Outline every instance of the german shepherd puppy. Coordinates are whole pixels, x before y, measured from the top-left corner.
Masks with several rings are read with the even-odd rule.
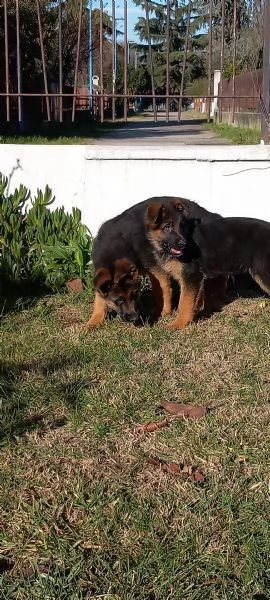
[[[96,291],[92,316],[87,325],[94,326],[102,323],[106,315],[107,309],[110,308],[116,312],[122,319],[135,325],[140,324],[140,316],[138,308],[138,302],[140,291],[140,285],[141,275],[134,261],[130,258],[116,258],[118,259],[106,261],[108,266],[97,268],[94,278],[94,287]]]
[[[225,298],[228,276],[218,274],[214,278],[201,281],[201,276],[194,262],[189,260],[186,254],[186,231],[183,227],[183,223],[194,223],[196,219],[204,223],[212,223],[212,228],[216,219],[221,217],[217,214],[211,213],[194,203],[181,199],[173,198],[173,206],[164,204],[162,197],[159,201],[152,202],[146,209],[145,220],[147,231],[147,236],[154,249],[157,264],[180,284],[181,291],[176,319],[169,327],[175,329],[182,328],[194,320],[198,313],[203,309],[207,312],[211,312],[215,310],[220,310]],[[191,246],[195,257],[198,248]]]
[[[156,303],[156,311],[158,315],[168,315],[171,311],[171,289],[169,277],[173,276],[181,285],[183,264],[180,259],[186,241],[180,233],[180,223],[183,218],[199,218],[203,221],[219,217],[219,216],[204,209],[194,202],[184,199],[172,197],[154,197],[146,200],[131,207],[118,216],[104,223],[99,230],[95,243],[93,257],[95,298],[93,312],[87,326],[91,327],[102,323],[106,316],[107,308],[111,308],[124,319],[137,324],[140,320],[138,305],[141,275],[146,274],[150,277]],[[215,300],[219,292],[224,294],[224,277],[221,286],[219,281],[209,282],[208,296],[215,295]],[[186,309],[182,299],[180,303],[180,308],[183,313],[183,320],[188,320],[185,316]],[[177,327],[181,326],[181,320],[177,319],[173,326]],[[222,290],[218,290],[218,284]]]
[[[217,219],[213,222],[200,222],[200,219],[183,219],[180,225],[181,236],[186,242],[181,258],[187,266],[187,281],[191,272],[193,288],[190,309],[190,313],[196,312],[196,297],[200,295],[200,291],[205,278],[215,278],[219,276],[225,277],[231,274],[249,273],[262,290],[270,295],[270,223],[261,220],[250,218],[233,217]]]

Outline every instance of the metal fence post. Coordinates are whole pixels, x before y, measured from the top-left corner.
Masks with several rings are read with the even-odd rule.
[[[168,124],[169,120],[169,104],[170,82],[170,0],[167,0],[166,24],[166,121]]]
[[[263,56],[263,79],[262,84],[261,107],[261,142],[267,144],[269,141],[269,96],[270,74],[270,0],[265,0],[264,7],[264,33]]]
[[[93,103],[93,58],[92,37],[92,0],[89,0],[89,106],[90,112],[92,115]]]
[[[6,99],[6,118],[7,122],[10,122],[10,108],[9,85],[9,51],[8,28],[8,19],[7,4],[7,0],[4,0],[4,6],[3,4],[4,12],[4,26],[5,48],[5,77]]]
[[[212,68],[212,45],[213,38],[212,34],[213,18],[213,0],[210,0],[209,5],[209,49],[208,70],[208,94],[209,98],[208,105],[208,114],[207,119],[208,123],[210,123],[211,117],[211,90]]]

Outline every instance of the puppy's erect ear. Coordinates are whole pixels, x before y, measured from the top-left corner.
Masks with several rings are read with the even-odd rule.
[[[166,207],[160,202],[152,202],[148,207],[146,213],[146,222],[147,226],[151,229],[158,229],[159,227],[166,217],[167,211]]]
[[[185,201],[180,198],[175,198],[172,203],[175,209],[185,217],[188,217],[188,209],[186,205],[185,206]]]
[[[195,227],[201,223],[201,219],[199,218],[189,218],[183,220],[180,226],[181,231],[184,236],[188,238],[193,234]]]
[[[139,272],[135,264],[130,261],[131,260],[125,259],[119,259],[115,261],[115,266],[114,283],[118,284],[121,280],[122,283],[125,279],[126,282],[135,282],[139,280]]]
[[[103,297],[107,296],[113,284],[112,277],[110,271],[106,268],[100,268],[96,273],[93,281],[95,290],[99,292]]]

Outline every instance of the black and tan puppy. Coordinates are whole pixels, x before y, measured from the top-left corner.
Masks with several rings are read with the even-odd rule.
[[[209,212],[195,203],[188,200],[172,197],[156,197],[145,200],[128,209],[118,216],[104,223],[99,230],[95,243],[93,256],[95,297],[93,313],[87,325],[92,326],[100,324],[104,319],[108,308],[113,308],[122,318],[136,323],[139,318],[138,307],[138,298],[141,274],[149,275],[155,297],[157,313],[161,315],[171,314],[171,289],[169,277],[173,277],[182,285],[182,263],[179,259],[182,251],[183,240],[179,230],[181,219],[190,217],[206,220],[215,218],[219,216]],[[216,299],[218,292],[224,294],[224,278],[221,286],[219,280],[209,283],[208,297],[212,296]],[[180,308],[183,312],[183,321],[187,319],[184,299],[189,291],[185,290],[185,294],[181,296]],[[183,326],[178,317],[172,326]]]
[[[159,314],[164,308],[162,289],[169,287],[166,274],[160,273],[160,282],[151,270],[155,265],[152,248],[147,239],[144,219],[145,211],[148,205],[148,199],[130,208],[111,220],[105,222],[99,230],[94,246],[93,256],[95,300],[92,314],[88,323],[89,327],[100,325],[104,320],[109,307],[125,320],[130,321],[135,324],[140,320],[138,304],[140,288],[141,276],[145,274],[149,275],[156,298]],[[169,313],[170,306],[166,309]]]
[[[270,294],[270,223],[257,219],[237,217],[219,218],[213,224],[196,220],[183,219],[180,229],[182,237],[186,239],[186,245],[183,251],[183,256],[192,272],[198,274],[198,282],[197,291],[194,295],[199,292],[202,282],[206,278],[215,278],[219,276],[227,276],[231,274],[249,273],[262,290]]]
[[[220,216],[209,212],[194,203],[187,204],[186,200],[174,198],[172,203],[168,205],[161,201],[152,202],[146,209],[145,219],[148,240],[152,245],[157,263],[163,271],[174,278],[180,285],[181,291],[176,319],[169,327],[177,329],[183,327],[194,320],[198,313],[203,309],[208,312],[219,310],[224,302],[228,277],[218,274],[213,278],[202,280],[196,264],[186,256],[186,228],[183,228],[183,223],[194,224],[196,219],[206,223],[211,223],[213,228],[215,222]],[[190,243],[193,253],[192,259],[196,257],[197,248],[195,244]]]

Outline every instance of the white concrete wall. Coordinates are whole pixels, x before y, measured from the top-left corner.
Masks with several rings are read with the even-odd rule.
[[[59,206],[63,204],[68,211],[74,206],[81,208],[83,220],[95,236],[101,223],[137,202],[155,195],[171,195],[182,196],[196,201],[206,208],[226,216],[248,216],[260,218],[270,221],[270,148],[266,146],[217,146],[141,147],[84,146],[32,145],[0,145],[0,171],[6,175],[11,175],[10,190],[22,183],[31,189],[34,194],[38,188],[43,190],[48,183],[56,197],[55,205]]]

